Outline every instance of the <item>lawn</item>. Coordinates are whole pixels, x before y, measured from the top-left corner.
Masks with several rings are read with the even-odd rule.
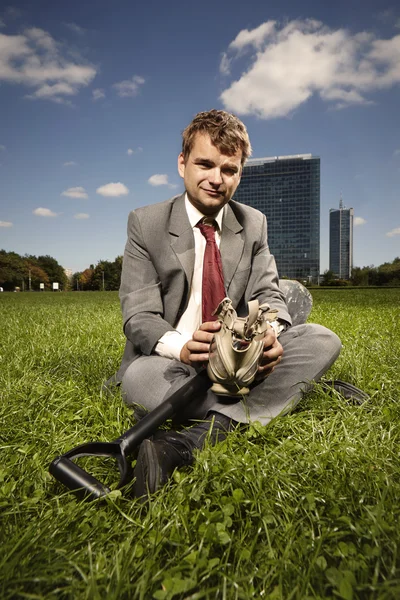
[[[91,503],[78,500],[47,473],[53,457],[89,440],[113,440],[133,424],[132,414],[124,405],[118,390],[110,396],[101,391],[101,382],[117,369],[124,344],[117,293],[0,293],[0,416],[1,461],[0,466],[0,598],[5,599],[217,599],[398,599],[400,595],[400,367],[400,289],[342,290],[313,290],[314,306],[310,320],[328,326],[340,336],[345,347],[327,377],[345,379],[370,393],[370,400],[358,407],[318,386],[291,413],[262,428],[257,423],[241,434],[234,432],[226,441],[201,453],[194,467],[181,472],[144,507],[125,490]],[[106,462],[98,467],[103,474],[117,480],[114,465]]]

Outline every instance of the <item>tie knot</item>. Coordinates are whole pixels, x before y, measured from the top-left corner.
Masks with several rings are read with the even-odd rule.
[[[200,230],[203,235],[206,239],[206,241],[215,241],[215,236],[214,234],[217,227],[218,226],[215,220],[210,218],[205,217],[196,225]]]

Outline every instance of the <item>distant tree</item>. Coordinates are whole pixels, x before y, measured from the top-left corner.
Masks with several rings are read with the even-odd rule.
[[[323,275],[321,283],[324,286],[328,286],[332,285],[335,279],[335,276],[333,271],[331,270],[325,270],[323,274]]]
[[[92,268],[88,268],[83,271],[80,275],[80,289],[85,290],[83,291],[88,291],[96,289],[95,287],[94,278],[94,271]]]
[[[76,291],[78,291],[81,289],[80,284],[80,282],[81,272],[77,272],[73,273],[71,281],[71,288]]]
[[[377,286],[380,285],[380,279],[381,279],[379,275],[378,269],[372,265],[368,267],[367,266],[368,272],[368,277],[369,285],[373,286]]]
[[[393,285],[393,281],[394,282],[400,279],[400,258],[396,257],[392,263],[385,263],[379,266],[378,270],[380,285]]]
[[[23,288],[25,287],[25,283],[24,279],[25,275],[25,266],[24,261],[21,256],[14,252],[7,252],[4,250],[0,250],[0,285],[7,291],[13,290],[16,286]]]
[[[345,287],[350,285],[350,284],[349,280],[339,278],[332,280],[332,281],[329,285],[340,287]]]
[[[364,268],[356,267],[352,268],[351,281],[352,285],[357,286],[368,286],[369,284],[369,271],[368,267],[362,267]]]
[[[119,290],[121,282],[122,265],[123,261],[123,257],[124,256],[121,255],[117,256],[114,262],[115,267],[115,271],[116,277],[114,281],[115,289]]]
[[[104,290],[118,290],[120,286],[121,273],[122,269],[122,256],[118,256],[113,262],[105,260],[99,261],[94,270],[94,289],[103,290],[103,280],[104,282]]]
[[[353,285],[390,286],[399,285],[400,277],[400,257],[396,257],[391,263],[387,262],[377,267],[373,265],[360,268],[355,266],[352,270],[352,274],[351,281]]]
[[[22,290],[27,290],[29,287],[29,273],[31,278],[31,289],[39,289],[39,284],[44,283],[46,287],[50,287],[51,283],[58,282],[64,290],[68,281],[63,268],[55,259],[49,256],[42,256],[38,257],[27,254],[23,257],[14,252],[7,252],[4,250],[0,250],[0,285],[6,290],[12,290],[18,287]]]
[[[44,256],[38,256],[37,261],[38,266],[42,268],[47,274],[49,279],[50,284],[57,282],[64,288],[66,287],[68,280],[63,268],[58,262],[57,260],[48,255]]]
[[[50,283],[49,278],[46,272],[33,261],[29,259],[24,259],[25,273],[25,277],[28,282],[29,280],[29,275],[31,280],[31,290],[40,290],[40,283],[44,284],[46,289],[50,287]]]

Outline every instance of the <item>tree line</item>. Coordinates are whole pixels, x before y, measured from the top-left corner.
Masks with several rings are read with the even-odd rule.
[[[117,256],[114,261],[100,260],[95,266],[91,265],[83,271],[74,273],[72,278],[68,278],[62,266],[51,256],[39,256],[27,255],[21,256],[17,253],[0,250],[0,286],[6,291],[12,291],[17,288],[21,290],[40,290],[40,283],[44,284],[45,289],[52,289],[52,283],[59,283],[61,290],[90,291],[110,291],[119,289],[122,267],[122,256]],[[350,281],[337,279],[331,270],[325,271],[319,284],[326,286],[400,286],[400,257],[396,257],[391,263],[387,262],[379,266],[353,267]]]
[[[386,262],[377,267],[372,266],[360,267],[353,267],[350,281],[346,280],[337,279],[332,271],[329,270],[324,272],[320,285],[335,286],[346,286],[350,285],[357,286],[400,286],[400,257],[396,257],[392,262]]]
[[[12,291],[16,290],[25,291],[39,291],[42,283],[45,290],[53,290],[53,283],[59,283],[59,289],[64,291],[75,290],[81,291],[118,290],[120,283],[122,264],[122,256],[118,256],[114,261],[100,260],[95,266],[93,265],[81,272],[76,272],[69,278],[57,260],[50,256],[19,255],[15,252],[8,252],[0,249],[0,286],[5,291]]]
[[[39,290],[41,282],[45,289],[52,289],[52,283],[58,283],[61,289],[66,289],[68,283],[68,279],[62,267],[57,260],[48,255],[42,256],[27,255],[21,256],[14,252],[7,252],[4,250],[0,250],[0,286],[6,291],[13,291],[16,289],[23,291],[30,290]]]
[[[88,291],[105,290],[103,291],[119,290],[122,267],[122,256],[119,256],[113,261],[102,260],[98,262],[96,266],[92,265],[83,271],[74,273],[72,277],[71,284],[72,288],[77,291]]]

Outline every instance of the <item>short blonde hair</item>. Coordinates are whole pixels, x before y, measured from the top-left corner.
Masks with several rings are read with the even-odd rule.
[[[212,110],[198,113],[189,125],[185,129],[182,134],[182,151],[185,161],[186,161],[194,145],[195,136],[199,133],[209,135],[212,143],[222,152],[228,155],[232,155],[241,150],[242,154],[241,162],[242,166],[251,154],[252,150],[247,130],[242,121],[232,114],[221,110],[212,109]]]

